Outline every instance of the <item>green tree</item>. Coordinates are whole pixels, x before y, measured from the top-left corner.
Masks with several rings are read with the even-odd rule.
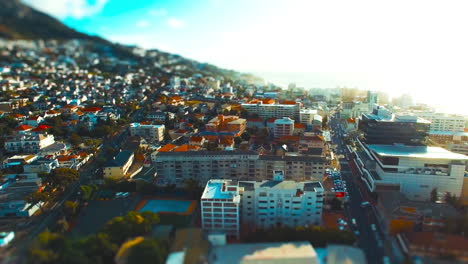
[[[60,188],[64,189],[66,187],[70,184],[79,179],[79,173],[78,171],[74,169],[64,168],[56,168],[58,169],[54,169],[51,173],[46,176],[46,182],[50,184],[52,187],[56,188]]]
[[[89,263],[114,263],[114,257],[118,249],[118,244],[112,243],[108,234],[100,232],[94,235],[87,237],[82,243],[82,247],[86,255],[90,261]]]
[[[50,192],[42,191],[36,191],[32,193],[25,197],[25,199],[28,203],[35,204],[39,203],[40,202],[46,203],[52,200],[52,196],[51,196]],[[43,206],[41,205],[40,207],[42,211],[43,210]]]
[[[83,142],[82,138],[78,135],[78,134],[74,133],[70,136],[70,142],[73,146],[77,146]]]
[[[131,248],[129,254],[127,258],[127,264],[157,264],[161,263],[161,264],[165,263],[165,258],[167,255],[167,247],[161,243],[154,239],[144,239],[144,240]]]
[[[145,235],[150,232],[153,225],[159,223],[159,216],[154,213],[146,211],[141,213],[132,211],[126,215],[122,217],[118,217],[114,218],[105,225],[103,231],[108,234],[111,239],[114,243],[120,244],[130,237]]]
[[[67,220],[65,219],[67,218],[62,218],[58,220],[56,224],[57,228],[57,231],[61,233],[64,233],[68,231],[69,229],[69,225]]]
[[[73,201],[65,201],[63,209],[65,214],[68,217],[66,218],[71,218],[76,215],[78,206],[78,203]]]

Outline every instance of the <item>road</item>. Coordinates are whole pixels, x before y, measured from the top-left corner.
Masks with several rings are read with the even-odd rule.
[[[351,226],[351,219],[355,219],[358,226],[353,226],[353,230],[358,230],[359,232],[357,243],[360,248],[365,252],[368,263],[377,264],[382,263],[382,259],[384,255],[382,235],[378,226],[372,206],[361,207],[361,203],[365,201],[364,197],[366,197],[358,186],[359,176],[354,174],[351,169],[346,158],[340,158],[339,161],[342,179],[346,181],[347,188],[349,195],[349,201],[344,207],[346,215]],[[337,145],[336,152],[341,153],[345,156],[347,151],[345,143],[343,141],[343,136],[344,132],[341,125],[336,119],[330,119],[330,127],[334,129],[334,134],[332,138],[332,143]],[[371,228],[371,224],[375,224],[378,230],[374,231]]]

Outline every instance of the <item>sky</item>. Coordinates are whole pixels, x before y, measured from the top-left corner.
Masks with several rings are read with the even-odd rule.
[[[343,86],[386,91],[392,96],[408,92],[418,101],[438,105],[447,111],[468,114],[468,107],[464,107],[468,97],[468,37],[466,33],[468,1],[462,0],[394,0],[390,1],[376,0],[211,0],[155,0],[24,0],[22,1],[52,15],[73,28],[91,34],[96,34],[116,42],[138,45],[145,48],[155,48],[226,68],[254,73],[276,83],[285,84],[295,82],[299,86],[307,88],[331,88]]]

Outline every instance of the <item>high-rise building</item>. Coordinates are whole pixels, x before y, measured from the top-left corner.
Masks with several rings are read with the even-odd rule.
[[[422,144],[428,134],[430,125],[430,121],[413,116],[395,115],[383,107],[379,106],[373,110],[373,112],[369,114],[363,114],[359,124],[359,128],[364,134],[364,141],[369,144],[393,144],[397,143],[401,144],[414,145]]]
[[[243,109],[251,113],[255,113],[261,118],[265,119],[274,118],[279,118],[288,117],[296,119],[294,120],[299,120],[300,116],[301,103],[291,104],[265,104],[261,101],[254,103],[244,103],[241,105]]]

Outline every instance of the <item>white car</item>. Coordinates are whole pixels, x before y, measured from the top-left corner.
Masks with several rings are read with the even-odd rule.
[[[377,229],[376,230],[376,225],[375,224],[371,224],[371,230],[375,232]]]

